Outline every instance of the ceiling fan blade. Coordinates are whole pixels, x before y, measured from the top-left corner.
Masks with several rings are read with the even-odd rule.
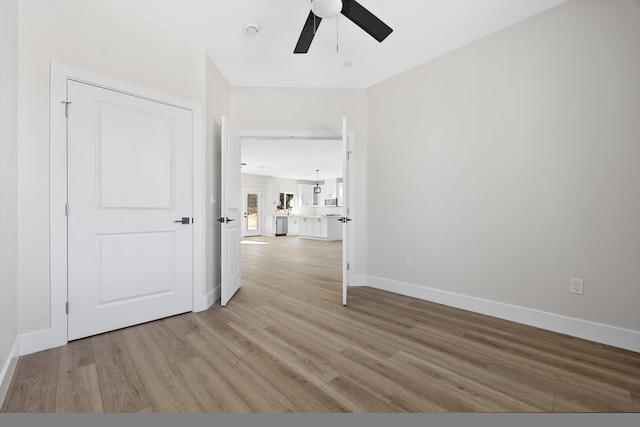
[[[343,7],[341,13],[378,41],[381,42],[393,31],[390,27],[361,5],[356,0],[343,0]]]
[[[310,11],[308,17],[304,25],[298,41],[294,51],[295,54],[306,54],[314,37],[315,33],[319,26],[322,19],[311,12]]]

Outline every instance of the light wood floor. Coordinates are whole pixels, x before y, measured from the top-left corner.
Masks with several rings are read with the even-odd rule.
[[[369,288],[350,289],[349,307],[341,306],[340,242],[321,242],[288,237],[250,239],[256,244],[243,244],[243,287],[225,309],[216,304],[204,313],[190,313],[72,342],[65,346],[21,357],[2,411],[7,412],[367,412],[640,412],[640,354]]]

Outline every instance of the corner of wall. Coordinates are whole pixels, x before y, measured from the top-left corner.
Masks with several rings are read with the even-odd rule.
[[[9,390],[10,385],[17,365],[19,354],[19,342],[17,336],[7,358],[4,363],[0,372],[0,408],[4,403],[4,401]]]

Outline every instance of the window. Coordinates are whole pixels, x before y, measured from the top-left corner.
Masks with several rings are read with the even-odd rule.
[[[279,203],[277,207],[277,213],[284,213],[289,214],[293,212],[294,204],[294,193],[284,192],[280,192]]]

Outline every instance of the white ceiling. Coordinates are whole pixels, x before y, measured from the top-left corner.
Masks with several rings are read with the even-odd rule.
[[[310,0],[98,0],[102,3],[205,49],[232,87],[339,87],[366,88],[562,3],[567,0],[357,0],[365,7],[391,27],[394,31],[381,44],[343,16],[323,20],[307,54],[292,54],[310,9]],[[342,175],[341,141],[287,140],[276,141],[243,139],[242,150],[243,173],[314,181],[316,168],[322,180]],[[244,30],[248,23],[257,23],[262,30],[252,37]],[[353,64],[346,68],[345,61]]]
[[[320,181],[331,178],[342,177],[342,140],[319,140],[299,139],[277,140],[251,139],[242,139],[241,160],[244,164],[241,170],[243,174],[249,174],[270,176],[298,180],[316,181],[316,175]],[[320,170],[317,174],[316,169]]]
[[[240,87],[342,87],[365,88],[370,86],[555,6],[567,0],[358,0],[361,4],[391,27],[394,32],[381,44],[343,16],[323,20],[307,54],[292,54],[310,9],[310,0],[98,0],[129,15],[206,49],[230,85]],[[245,25],[256,22],[262,29],[253,37],[246,33]],[[347,61],[353,64],[349,67],[343,66]],[[335,51],[338,40],[339,51]]]

